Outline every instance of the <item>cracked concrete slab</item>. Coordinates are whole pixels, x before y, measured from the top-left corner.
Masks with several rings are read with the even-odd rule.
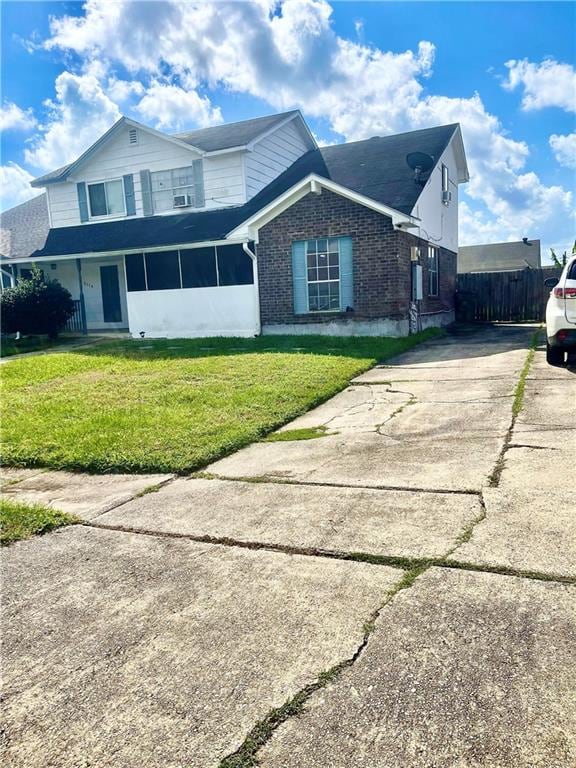
[[[363,639],[363,625],[403,573],[396,569],[359,563],[230,548],[187,541],[76,526],[11,546],[4,551],[3,621],[5,759],[12,768],[77,768],[81,765],[162,768],[209,768],[239,746],[254,723],[316,678],[319,673],[353,654]]]
[[[336,681],[311,696],[300,715],[283,723],[258,755],[261,768],[450,768],[570,768],[576,764],[576,667],[573,660],[576,641],[575,587],[496,575],[433,568],[416,581],[413,588],[399,592],[381,614],[364,652]]]
[[[576,519],[573,496],[565,492],[550,491],[544,494],[530,490],[490,488],[484,490],[483,495],[487,517],[474,528],[470,541],[460,546],[449,559],[461,562],[491,567],[503,567],[546,574],[552,577],[570,577],[576,579]]]
[[[17,483],[40,474],[46,471],[41,468],[22,468],[0,467],[0,488]]]
[[[175,481],[159,491],[139,498],[97,518],[96,523],[191,536],[206,536],[290,547],[348,553],[360,552],[369,554],[421,558],[443,556],[454,546],[461,531],[482,514],[479,498],[472,495],[413,493],[374,490],[194,479]]]
[[[566,493],[572,494],[574,490],[574,464],[576,456],[575,452],[571,450],[558,450],[546,448],[524,447],[511,447],[505,452],[504,469],[500,478],[499,487],[505,490],[517,489],[522,490],[531,489],[534,496],[541,494],[547,494],[552,491],[562,490]]]
[[[108,510],[133,498],[139,493],[159,483],[167,482],[173,475],[166,474],[136,475],[93,475],[56,471],[46,471],[28,476],[16,484],[6,486],[3,491],[6,497],[22,502],[44,504],[88,520]]]
[[[411,393],[403,391],[390,391],[389,387],[377,385],[373,387],[359,386],[351,386],[335,396],[325,403],[297,418],[283,427],[278,431],[283,431],[320,426],[326,426],[330,432],[348,430],[375,430],[378,426],[387,421],[401,408],[407,405],[411,398]]]
[[[376,430],[358,430],[307,441],[254,444],[209,466],[208,471],[224,477],[241,478],[262,476],[289,479],[302,482],[332,483],[341,485],[402,487],[415,489],[478,490],[487,483],[504,440],[511,418],[511,401],[505,397],[487,402],[457,403],[418,403],[408,405],[398,414]],[[311,420],[317,417],[311,411]]]

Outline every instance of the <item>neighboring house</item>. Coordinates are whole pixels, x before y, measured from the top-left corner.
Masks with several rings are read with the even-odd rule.
[[[541,265],[541,259],[540,240],[530,240],[526,238],[520,241],[467,246],[461,246],[458,250],[458,273],[462,274],[467,273],[513,271],[528,269],[539,269]]]
[[[76,298],[85,330],[129,329],[133,336],[164,337],[273,333],[404,334],[421,327],[453,322],[458,238],[458,184],[469,180],[461,132],[457,124],[351,143],[319,148],[299,111],[276,115],[169,136],[123,117],[76,161],[31,182],[34,187],[45,187],[46,193],[3,214],[2,269],[17,278],[36,264],[51,278],[57,278]],[[423,159],[422,170],[414,170],[414,157]]]

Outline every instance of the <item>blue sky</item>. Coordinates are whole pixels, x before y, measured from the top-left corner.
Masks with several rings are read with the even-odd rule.
[[[575,6],[568,2],[402,2],[328,2],[322,0],[240,3],[103,2],[80,3],[2,2],[2,158],[3,208],[30,197],[29,178],[72,160],[123,113],[168,132],[300,107],[318,140],[329,144],[449,122],[461,121],[472,177],[461,201],[461,241],[474,243],[539,236],[547,247],[568,248],[574,238],[575,153]]]

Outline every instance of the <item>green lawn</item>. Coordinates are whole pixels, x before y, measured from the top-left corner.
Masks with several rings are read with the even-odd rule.
[[[76,522],[76,518],[45,506],[36,504],[32,505],[14,501],[3,497],[0,501],[0,543],[4,546],[18,540],[26,539],[35,534],[41,534],[62,526]]]
[[[406,338],[273,337],[154,341],[116,341],[89,348],[12,361],[0,367],[4,388],[2,424],[4,463],[15,466],[41,466],[91,471],[190,472],[261,437],[344,388],[351,378],[375,364],[441,333],[434,329]]]
[[[48,336],[26,336],[17,340],[13,338],[9,337],[2,338],[0,345],[0,357],[7,357],[29,352],[44,350],[72,343],[85,338],[82,336],[62,336],[55,340],[48,339]]]

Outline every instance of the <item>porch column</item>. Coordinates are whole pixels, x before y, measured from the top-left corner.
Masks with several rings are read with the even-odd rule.
[[[81,259],[77,258],[76,261],[77,271],[79,284],[80,306],[82,333],[87,335],[87,325],[85,303],[83,288],[82,269],[81,263]]]

